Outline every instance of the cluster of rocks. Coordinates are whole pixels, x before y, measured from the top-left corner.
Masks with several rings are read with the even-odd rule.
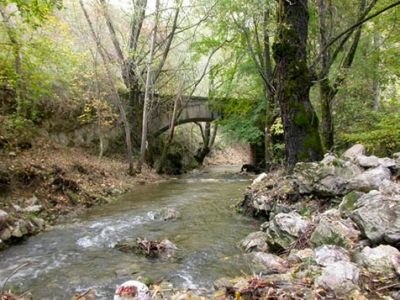
[[[30,197],[32,198],[22,201],[23,206],[17,204],[13,204],[13,209],[14,213],[10,214],[3,210],[0,210],[0,250],[6,248],[9,244],[13,242],[21,239],[27,236],[33,235],[44,230],[46,226],[46,223],[44,219],[37,217],[38,213],[43,210],[42,205],[37,204],[38,200],[36,197]]]
[[[266,282],[275,281],[275,288],[290,294],[295,292],[297,297],[305,298],[326,297],[349,299],[365,299],[370,296],[400,299],[400,251],[400,184],[396,182],[396,173],[400,168],[400,153],[395,154],[393,158],[381,158],[365,155],[366,149],[361,145],[355,145],[339,157],[330,153],[319,163],[297,163],[293,175],[276,177],[276,174],[261,174],[247,190],[244,199],[237,207],[245,213],[266,218],[259,231],[250,234],[239,243],[245,252],[255,274],[260,274]],[[239,291],[246,290],[249,281],[225,281],[217,287]]]

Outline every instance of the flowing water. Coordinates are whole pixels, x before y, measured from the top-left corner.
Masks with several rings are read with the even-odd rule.
[[[93,288],[100,299],[112,299],[116,286],[127,280],[150,277],[156,282],[164,280],[172,282],[176,288],[203,288],[212,291],[213,281],[225,276],[232,277],[241,275],[241,271],[249,272],[247,263],[240,258],[241,251],[236,248],[237,242],[249,233],[258,229],[259,223],[235,213],[233,206],[242,197],[245,187],[250,184],[249,179],[237,175],[238,167],[210,168],[196,174],[185,175],[172,182],[154,185],[138,186],[114,203],[105,206],[97,207],[71,220],[66,224],[57,225],[53,230],[30,238],[24,242],[0,253],[0,283],[4,281],[17,267],[27,261],[34,263],[19,270],[6,284],[21,292],[28,291],[32,294],[34,300],[45,299],[69,300],[75,294]],[[169,261],[153,258],[148,258],[129,253],[124,253],[113,248],[119,240],[133,240],[138,237],[154,240],[168,239],[178,246],[177,259]],[[154,212],[166,207],[178,210],[182,217],[176,221],[153,220]]]

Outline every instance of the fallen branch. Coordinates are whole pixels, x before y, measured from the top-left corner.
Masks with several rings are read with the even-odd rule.
[[[92,291],[92,288],[89,288],[89,289],[82,293],[83,294],[75,295],[73,299],[75,300],[79,300],[83,298],[85,296]]]
[[[28,261],[18,267],[8,276],[3,284],[2,289],[2,294],[4,294],[4,291],[6,283],[8,282],[10,278],[14,275],[20,270],[25,267],[32,264],[36,264],[30,261]]]

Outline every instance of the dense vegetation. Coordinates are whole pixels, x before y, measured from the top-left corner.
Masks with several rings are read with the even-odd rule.
[[[254,163],[265,169],[284,163],[290,172],[296,162],[320,159],[324,151],[340,151],[356,142],[363,143],[374,155],[389,156],[400,149],[399,54],[400,36],[398,22],[400,15],[399,3],[387,0],[327,1],[242,1],[210,0],[149,2],[145,0],[127,1],[99,1],[58,0],[46,1],[0,0],[0,34],[2,46],[0,50],[0,147],[10,149],[27,146],[39,133],[55,138],[67,146],[89,146],[101,156],[119,149],[128,154],[129,173],[139,172],[144,161],[156,167],[161,173],[169,161],[183,160],[175,154],[186,150],[179,133],[188,134],[187,130],[179,130],[178,137],[172,121],[179,119],[179,110],[184,106],[183,95],[198,95],[210,97],[213,106],[221,111],[224,117],[218,130],[233,141],[251,143]],[[165,105],[171,107],[171,127],[169,133],[156,137],[148,136],[146,127],[152,118],[152,112]],[[208,124],[199,124],[201,147],[189,164],[201,163],[214,143],[216,129]],[[60,135],[78,131],[85,143],[78,143],[69,136],[63,140]],[[132,156],[137,156],[139,162],[134,171]],[[168,101],[156,95],[168,95]],[[91,128],[82,133],[82,128]]]

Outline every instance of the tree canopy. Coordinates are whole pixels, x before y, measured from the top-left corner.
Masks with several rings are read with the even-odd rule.
[[[157,8],[145,0],[137,0],[122,6],[119,1],[93,0],[84,2],[96,39],[94,39],[77,0],[34,0],[0,0],[1,35],[0,63],[2,132],[26,129],[33,125],[42,126],[62,112],[67,119],[77,120],[77,124],[98,123],[100,141],[107,128],[116,126],[124,114],[132,141],[133,152],[137,153],[146,140],[142,135],[144,124],[152,121],[152,112],[167,106],[176,111],[173,118],[179,118],[179,110],[186,104],[178,101],[176,95],[196,95],[209,97],[211,105],[225,116],[220,122],[223,133],[235,141],[250,143],[254,151],[254,163],[265,169],[283,163],[289,172],[297,162],[319,160],[325,151],[340,151],[353,143],[364,143],[372,153],[389,155],[400,150],[399,109],[399,54],[400,34],[398,24],[400,2],[368,0],[346,1],[304,0],[293,3],[289,1],[221,1],[199,0],[188,2],[182,1],[160,1]],[[114,99],[113,86],[121,99],[120,109]],[[144,108],[148,121],[142,122]],[[168,101],[158,95],[169,95]]]

